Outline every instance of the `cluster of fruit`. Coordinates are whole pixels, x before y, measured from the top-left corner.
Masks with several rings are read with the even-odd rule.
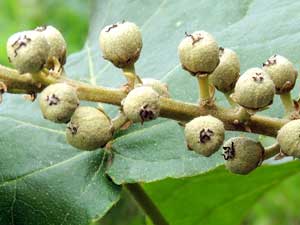
[[[186,37],[180,43],[178,49],[179,58],[183,68],[200,80],[207,79],[207,86],[211,86],[222,92],[232,100],[235,107],[244,109],[249,119],[255,112],[266,109],[272,103],[275,94],[286,95],[294,87],[297,76],[297,72],[292,63],[284,57],[279,55],[274,55],[267,60],[261,68],[251,68],[240,77],[240,63],[237,54],[231,49],[219,47],[213,36],[205,31],[198,31],[191,34],[186,33]],[[132,81],[127,88],[128,95],[123,99],[121,110],[128,120],[135,123],[156,119],[160,113],[160,98],[169,98],[168,88],[164,83],[150,78],[140,79],[132,70],[134,63],[138,60],[142,47],[142,36],[138,27],[133,23],[125,21],[104,27],[100,34],[99,41],[104,59],[108,60],[117,67],[123,69],[124,73],[131,71],[127,78]],[[44,118],[57,123],[67,123],[66,134],[68,143],[79,149],[86,150],[94,150],[107,144],[113,137],[115,130],[112,121],[103,110],[90,107],[79,106],[79,100],[75,88],[67,83],[56,83],[48,86],[42,91],[39,101]],[[237,137],[229,139],[224,143],[225,130],[223,122],[217,118],[208,115],[197,117],[185,124],[185,137],[188,148],[204,156],[209,157],[223,145],[223,155],[226,167],[232,172],[240,174],[247,174],[261,164],[264,158],[264,148],[259,142],[245,137]],[[66,44],[60,32],[52,26],[38,27],[33,31],[26,31],[15,34],[7,41],[7,51],[10,62],[22,73],[38,73],[45,69],[51,70],[57,61],[61,65],[65,64]],[[298,140],[300,135],[300,120],[293,120],[281,128],[276,139],[285,155],[300,157],[300,144]],[[213,97],[209,91],[205,104],[214,104]],[[242,123],[246,124],[248,119],[245,119]]]

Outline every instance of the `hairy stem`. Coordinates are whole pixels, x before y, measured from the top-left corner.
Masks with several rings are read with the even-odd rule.
[[[116,130],[117,130],[121,128],[124,124],[128,122],[128,118],[126,117],[122,111],[121,111],[117,117],[112,120],[113,126],[115,131]]]
[[[168,98],[160,97],[160,116],[180,121],[189,121],[194,118],[203,115],[207,115],[209,114],[218,118],[224,122],[225,128],[228,130],[243,131],[249,132],[249,127],[252,132],[269,136],[276,136],[278,131],[283,125],[289,121],[288,119],[282,119],[257,115],[251,116],[247,122],[247,127],[235,122],[240,120],[243,116],[234,109],[228,109],[212,105],[200,106],[196,104],[192,104]],[[120,106],[122,101],[126,96],[126,92],[119,89],[108,88],[104,87],[96,86],[76,81],[63,77],[62,77],[55,80],[55,82],[64,82],[76,88],[78,96],[81,100],[106,103]],[[37,93],[43,90],[49,83],[41,83],[34,80],[30,74],[21,75],[16,71],[0,65],[0,81],[7,85],[8,92],[13,93],[24,93],[26,94]]]
[[[274,156],[280,152],[280,147],[278,143],[276,141],[276,143],[272,145],[265,148],[264,156],[264,160],[266,160],[273,157]]]
[[[237,106],[237,105],[230,96],[230,95],[234,92],[230,91],[226,93],[224,93],[224,97],[225,96],[228,103],[233,107]]]
[[[280,98],[281,100],[285,109],[285,114],[288,115],[295,110],[294,105],[290,92],[282,94],[281,93]]]
[[[197,76],[199,87],[199,93],[200,97],[199,95],[201,101],[205,101],[209,100],[211,96],[210,97],[209,86],[209,80],[207,75],[199,75]]]
[[[129,89],[133,89],[135,85],[135,84],[142,83],[141,79],[139,77],[136,73],[134,64],[132,64],[127,67],[123,68],[123,73],[126,78],[128,83]]]
[[[148,217],[150,218],[154,225],[167,225],[169,224],[156,206],[150,198],[143,189],[138,183],[135,183],[131,184],[124,184],[124,186],[129,192],[133,197],[138,204],[143,210]]]

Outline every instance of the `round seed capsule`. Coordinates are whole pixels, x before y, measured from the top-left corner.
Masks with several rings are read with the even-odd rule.
[[[58,83],[50,85],[43,90],[40,96],[39,101],[40,107],[44,118],[57,123],[64,123],[69,122],[71,117],[79,104],[79,100],[75,91],[74,88],[64,83]]]
[[[235,86],[234,93],[232,97],[235,102],[247,109],[254,110],[259,110],[271,104],[272,104],[275,93],[275,86],[273,82],[269,76],[266,72],[259,68],[251,68],[246,71],[238,80]]]
[[[178,52],[181,64],[184,69],[188,71],[193,75],[213,72],[217,66],[219,62],[219,49],[218,45],[216,41],[211,34],[204,31],[197,31],[191,34],[186,34],[186,36],[181,42],[178,47]]]
[[[38,72],[42,69],[45,64],[47,60],[48,54],[50,48],[47,41],[43,35],[36,31],[24,31],[15,34],[10,37],[7,42],[7,52],[8,58],[11,64],[21,73],[34,73]]]
[[[159,94],[150,87],[145,86],[141,86],[136,88],[129,92],[129,93],[122,103],[124,113],[131,121],[135,122],[139,122],[143,123],[143,122],[155,119],[159,116],[160,109],[159,104]]]
[[[68,124],[66,131],[66,135],[68,143],[74,147],[83,150],[94,150],[102,147],[106,145],[112,138],[113,133],[112,124],[109,118],[101,111],[92,107],[78,107],[72,116],[71,120]]]
[[[247,174],[256,168],[261,164],[263,157],[264,149],[260,143],[253,140],[249,138],[243,137],[234,137],[225,142],[223,146],[223,156],[226,161],[225,164],[226,168],[233,173],[240,174]]]
[[[201,116],[194,119],[187,123],[185,127],[185,137],[187,144],[188,148],[202,155],[207,157],[211,155],[217,151],[221,146],[224,140],[225,129],[224,128],[223,122],[216,118],[212,116],[208,115],[209,116]]]
[[[101,32],[99,39],[100,45],[103,55],[103,57],[111,62],[117,67],[122,68],[127,67],[134,64],[139,58],[142,47],[142,36],[140,31],[137,25],[133,23],[129,22],[123,22],[114,24],[106,26]]]
[[[226,93],[234,89],[236,83],[239,77],[240,71],[240,64],[239,59],[237,55],[233,50],[226,48],[220,48],[219,51],[220,58],[220,62],[216,69],[209,75],[209,78],[212,84],[220,91],[224,93]]]
[[[269,74],[275,85],[276,90],[276,94],[281,94],[286,93],[293,89],[294,85],[295,85],[297,76],[297,72],[295,68],[291,62],[289,60],[282,56],[278,55],[272,55],[263,65],[263,70],[267,72]]]
[[[168,98],[169,97],[169,93],[167,84],[162,82],[162,81],[150,78],[143,78],[142,81],[142,86],[148,86],[153,88],[153,90],[157,92],[160,96]]]
[[[50,51],[49,52],[48,57],[50,60],[53,56],[54,57],[59,60],[59,62],[63,65],[65,64],[66,60],[66,55],[67,45],[65,40],[63,36],[59,30],[52,26],[48,25],[49,26],[44,26],[38,27],[34,30],[37,31],[44,35],[50,47]]]
[[[289,122],[286,124],[278,131],[277,140],[280,146],[282,152],[287,155],[299,158],[300,156],[300,120],[298,119],[299,120],[294,120]]]

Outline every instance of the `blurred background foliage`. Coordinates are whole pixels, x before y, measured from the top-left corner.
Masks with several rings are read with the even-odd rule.
[[[18,31],[32,29],[39,25],[50,24],[55,26],[62,32],[68,44],[68,54],[78,51],[83,47],[88,31],[88,19],[89,7],[88,1],[82,0],[67,0],[63,1],[57,0],[0,0],[0,25],[1,29],[0,42],[0,63],[8,65],[5,46],[7,38],[12,34]],[[300,197],[299,193],[300,179],[297,177],[292,177],[265,195],[260,200],[248,214],[242,225],[300,225],[300,215],[299,211],[300,205]],[[101,220],[99,224],[106,225],[139,225],[147,223],[142,212],[128,194],[124,191],[121,201],[111,209],[109,213]],[[220,224],[223,222],[219,221],[215,224]]]
[[[88,1],[82,0],[37,0],[0,0],[0,25],[1,29],[0,42],[0,63],[8,66],[8,62],[6,54],[6,42],[9,36],[14,33],[20,31],[34,29],[35,27],[48,24],[57,27],[63,34],[68,44],[68,54],[78,51],[83,46],[88,30],[88,11],[89,13]]]

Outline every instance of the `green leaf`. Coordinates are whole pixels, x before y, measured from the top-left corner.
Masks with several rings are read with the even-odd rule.
[[[212,171],[196,177],[180,179],[167,179],[162,181],[144,185],[147,192],[158,206],[171,225],[188,225],[192,224],[211,225],[219,224],[226,225],[236,225],[240,224],[245,216],[256,201],[266,192],[272,189],[285,180],[293,176],[298,178],[300,166],[298,159],[297,161],[275,166],[265,166],[246,176],[234,175],[225,170],[223,165]]]
[[[105,162],[107,158],[103,151],[83,152],[70,147],[66,142],[63,127],[43,120],[36,103],[27,102],[20,96],[9,96],[0,109],[0,169],[0,224],[88,224],[90,220],[102,217],[119,198],[120,188],[111,182],[105,175]]]

